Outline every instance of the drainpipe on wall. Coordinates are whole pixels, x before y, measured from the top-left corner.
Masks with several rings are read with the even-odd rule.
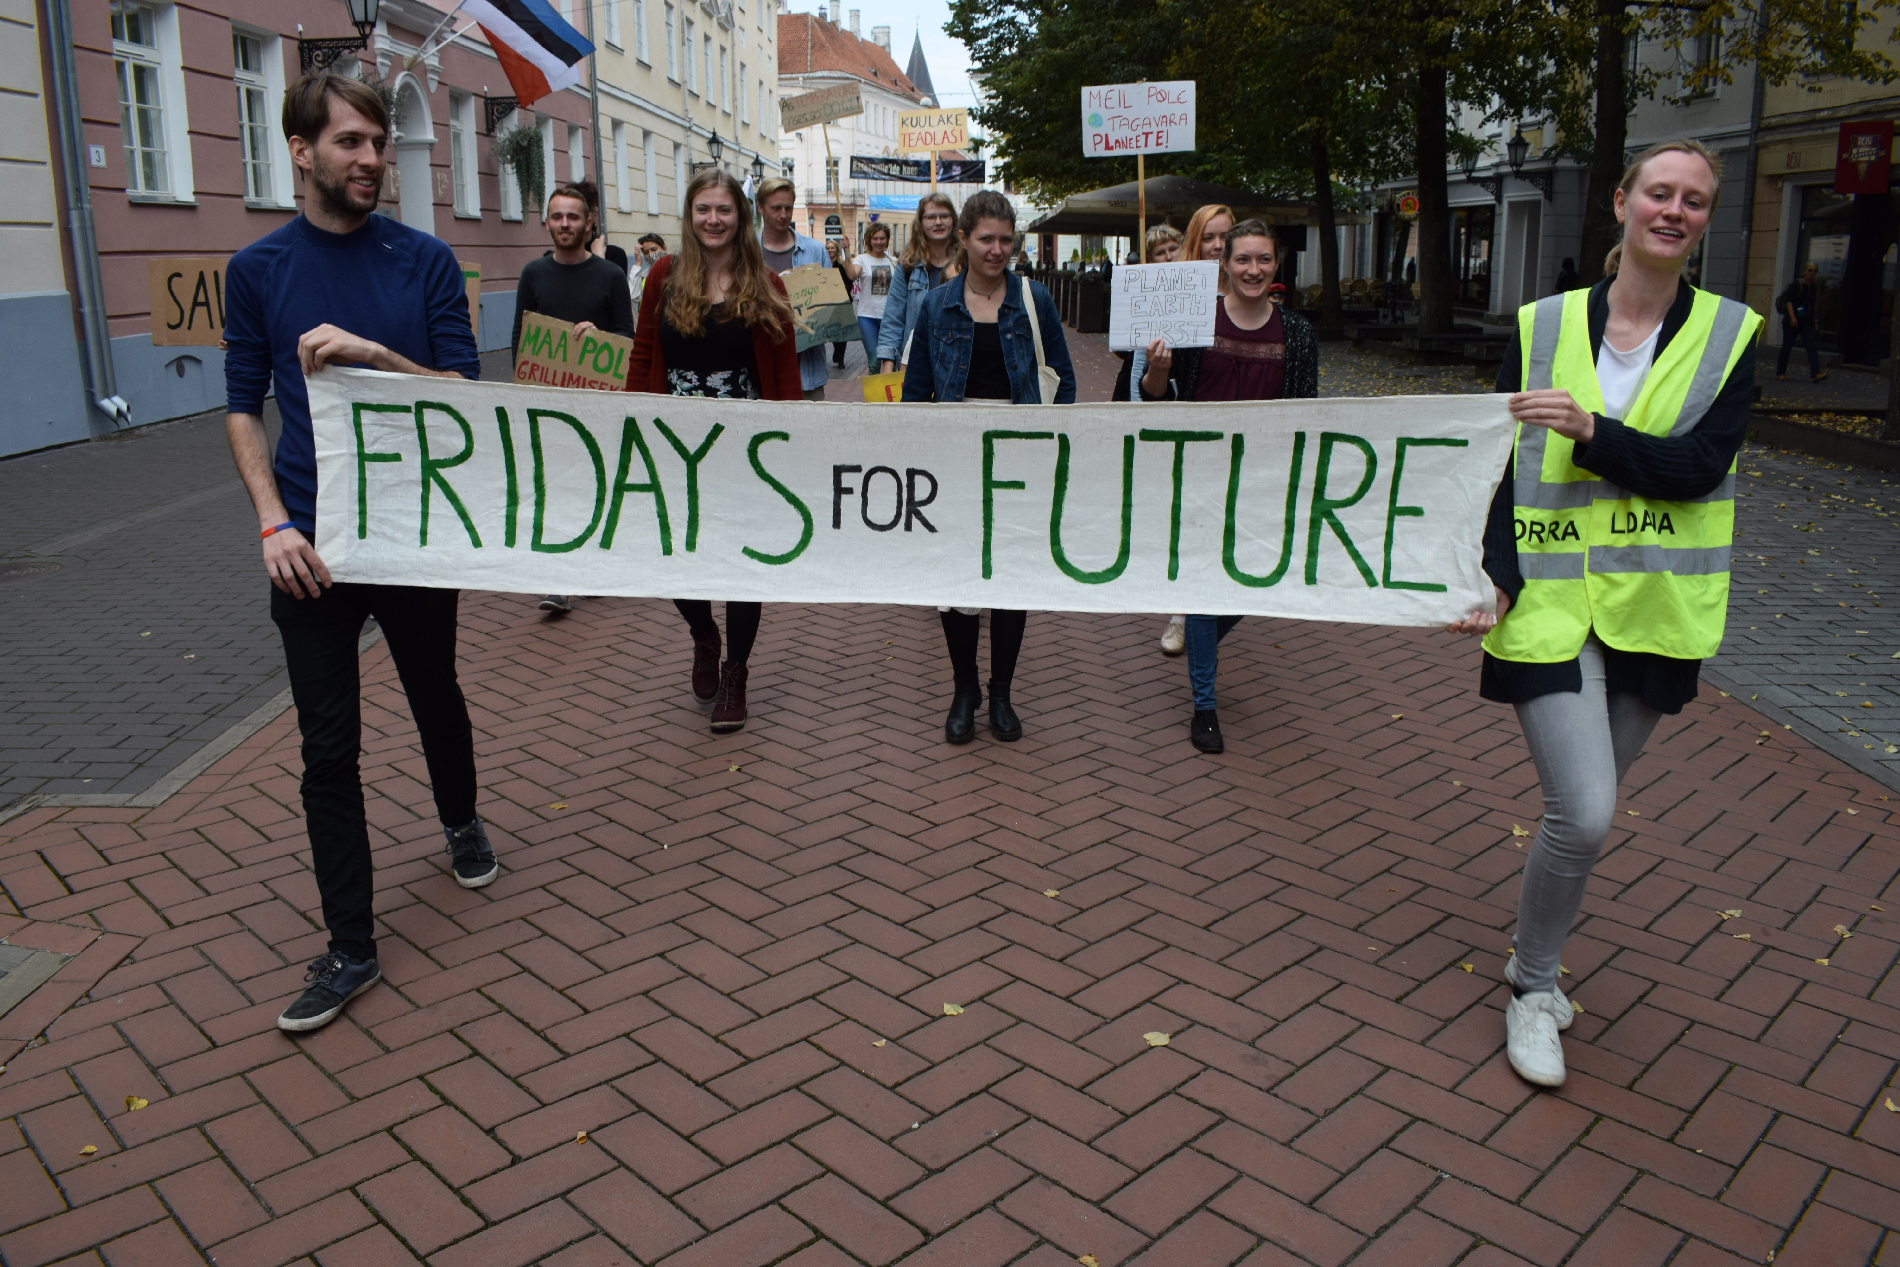
[[[93,404],[121,427],[131,425],[129,406],[117,393],[90,196],[84,142],[78,101],[77,78],[69,0],[46,0],[52,95],[67,211],[67,228],[78,295],[81,337],[87,393]]]
[[[1764,84],[1761,67],[1760,44],[1766,40],[1768,23],[1765,0],[1757,0],[1758,8],[1757,40],[1758,50],[1753,72],[1752,97],[1743,193],[1744,198],[1741,210],[1739,281],[1735,299],[1746,303],[1752,238],[1757,192],[1760,124],[1764,107]],[[1770,293],[1778,282],[1771,278]]]

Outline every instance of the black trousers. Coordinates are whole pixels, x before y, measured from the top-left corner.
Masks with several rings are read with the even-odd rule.
[[[361,721],[358,644],[366,618],[374,616],[383,630],[419,732],[440,822],[457,827],[475,820],[476,779],[469,714],[456,676],[457,590],[338,583],[316,598],[295,599],[273,587],[270,611],[282,637],[302,741],[302,800],[330,950],[358,959],[373,957],[373,872],[360,773]]]
[[[981,617],[953,610],[940,613],[955,684],[960,690],[979,686],[978,649]],[[991,628],[992,683],[1006,691],[1011,687],[1026,627],[1026,610],[991,610]]]
[[[1784,317],[1782,324],[1782,340],[1777,358],[1777,375],[1781,376],[1787,373],[1792,351],[1797,341],[1805,350],[1809,366],[1810,379],[1818,377],[1821,369],[1812,320],[1805,321],[1798,329],[1790,329]]]

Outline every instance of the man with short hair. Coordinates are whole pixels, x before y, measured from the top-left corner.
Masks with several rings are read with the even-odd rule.
[[[768,267],[779,275],[807,264],[829,264],[833,255],[817,240],[796,233],[792,228],[796,195],[792,181],[782,177],[767,179],[760,185],[756,197],[761,223],[761,244]],[[824,387],[829,377],[822,343],[800,352],[798,358],[802,388],[806,400],[824,400]]]
[[[490,884],[500,871],[478,814],[471,725],[455,668],[457,590],[334,582],[316,551],[317,463],[305,376],[331,364],[442,378],[477,378],[480,370],[460,267],[446,244],[375,212],[385,176],[389,121],[382,98],[361,81],[319,72],[299,80],[286,94],[282,117],[292,162],[308,181],[304,213],[232,257],[226,272],[227,432],[233,456],[257,512],[274,622],[279,626],[302,739],[302,800],[329,947],[305,972],[306,990],[277,1020],[284,1031],[314,1031],[381,978],[373,935],[373,867],[358,761],[361,748],[358,641],[367,616],[378,620],[413,711],[455,881],[469,889]],[[266,390],[274,383],[283,427],[273,464],[262,415]]]
[[[552,252],[528,262],[519,276],[510,355],[518,355],[524,316],[531,313],[573,324],[575,335],[594,329],[632,339],[634,330],[631,290],[623,269],[589,250],[594,222],[593,208],[584,186],[563,183],[546,198],[546,226],[553,243]],[[572,610],[570,596],[550,593],[539,602],[540,610],[560,615]]]

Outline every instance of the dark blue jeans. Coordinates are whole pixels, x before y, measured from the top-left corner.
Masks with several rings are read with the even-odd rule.
[[[1187,615],[1185,623],[1186,649],[1195,711],[1213,711],[1216,707],[1216,683],[1218,660],[1218,644],[1243,618],[1239,616]]]

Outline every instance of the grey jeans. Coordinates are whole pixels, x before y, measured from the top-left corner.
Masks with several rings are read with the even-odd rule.
[[[1515,706],[1543,790],[1545,811],[1525,865],[1515,942],[1519,988],[1528,992],[1551,989],[1558,980],[1561,949],[1577,914],[1592,869],[1613,822],[1618,788],[1661,716],[1633,695],[1606,693],[1603,647],[1592,633],[1579,653],[1582,691],[1547,694]]]

